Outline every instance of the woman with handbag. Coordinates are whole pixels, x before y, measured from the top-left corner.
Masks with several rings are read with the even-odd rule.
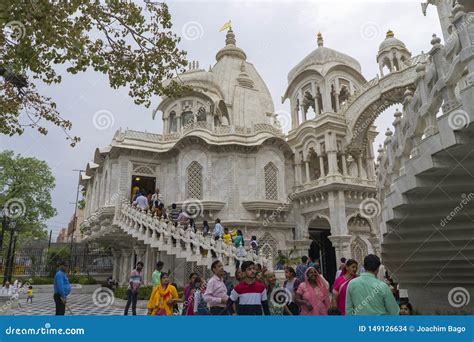
[[[333,297],[332,306],[337,308],[341,315],[345,315],[345,310],[346,294],[348,286],[350,281],[357,277],[358,264],[356,260],[352,259],[348,259],[342,269],[341,275],[334,281],[333,287]]]

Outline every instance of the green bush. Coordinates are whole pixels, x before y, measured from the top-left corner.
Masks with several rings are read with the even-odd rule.
[[[150,298],[152,291],[153,287],[151,286],[142,286],[144,287],[140,287],[138,294],[138,300],[147,300]],[[115,297],[120,299],[127,300],[127,287],[118,287],[115,291],[114,293]]]
[[[54,282],[54,278],[48,277],[32,277],[32,282],[30,283],[34,286],[35,285],[46,285],[53,284]],[[28,278],[23,282],[25,282],[30,278]]]
[[[89,275],[84,275],[86,276],[80,276],[79,279],[79,284],[84,285],[93,285],[98,283],[93,277]]]
[[[69,261],[70,259],[70,253],[69,248],[59,247],[51,247],[48,252],[46,264],[49,276],[50,277],[54,277],[55,274],[57,270],[59,262],[62,261]]]

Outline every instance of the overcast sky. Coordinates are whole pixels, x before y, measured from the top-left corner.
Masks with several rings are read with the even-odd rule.
[[[246,52],[249,62],[253,63],[266,83],[273,97],[276,111],[289,111],[289,101],[281,105],[281,97],[286,89],[288,71],[317,47],[316,32],[322,31],[325,46],[346,53],[361,62],[363,75],[369,80],[376,76],[378,69],[376,54],[387,30],[393,30],[396,37],[402,40],[414,56],[431,48],[430,40],[433,32],[442,37],[435,6],[430,6],[426,17],[422,15],[420,1],[367,1],[341,0],[328,2],[318,1],[168,1],[175,32],[183,38],[180,47],[188,52],[188,60],[199,60],[201,69],[215,63],[215,54],[224,45],[225,33],[218,30],[228,19],[232,22],[238,45]],[[53,236],[66,225],[73,214],[78,175],[72,169],[84,169],[88,161],[92,160],[95,148],[109,144],[116,130],[121,127],[156,133],[162,133],[161,117],[152,120],[152,108],[137,107],[128,96],[126,89],[114,90],[109,87],[107,77],[91,72],[76,75],[64,74],[62,84],[55,86],[37,85],[41,94],[54,98],[61,114],[73,122],[73,135],[79,135],[82,140],[75,148],[71,148],[60,130],[52,128],[46,137],[28,129],[21,137],[0,137],[0,149],[10,149],[25,156],[31,156],[47,161],[56,177],[56,187],[53,193],[53,203],[59,214],[48,222],[48,228],[53,230]],[[395,106],[377,119],[376,123],[381,133],[377,139],[376,144],[383,140],[386,128],[391,127]],[[109,122],[94,123],[94,116],[105,113]],[[153,107],[158,106],[158,98],[153,102]]]

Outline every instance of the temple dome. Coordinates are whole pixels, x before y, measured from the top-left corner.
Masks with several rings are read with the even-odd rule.
[[[290,71],[288,74],[288,82],[289,84],[303,71],[309,68],[322,69],[325,65],[330,67],[333,65],[342,64],[354,69],[359,73],[361,73],[361,65],[357,60],[350,56],[336,50],[329,48],[323,46],[323,40],[321,34],[318,34],[318,48],[313,51],[294,67]]]
[[[393,49],[391,48],[396,48],[404,50],[407,50],[406,45],[400,40],[396,38],[395,37],[393,31],[389,30],[386,35],[386,39],[380,44],[379,49],[379,53],[384,52],[382,51]]]

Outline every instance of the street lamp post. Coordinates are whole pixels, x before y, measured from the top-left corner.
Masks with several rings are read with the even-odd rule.
[[[4,233],[8,228],[9,220],[9,213],[7,208],[3,208],[0,213],[0,215],[2,218],[2,229],[0,235],[0,253],[2,252]]]
[[[11,277],[13,272],[14,256],[14,244],[16,244],[16,222],[14,221],[10,221],[8,227],[9,232],[10,230],[10,238],[8,250],[7,254],[6,265],[4,273],[4,281],[8,281],[11,282]]]

